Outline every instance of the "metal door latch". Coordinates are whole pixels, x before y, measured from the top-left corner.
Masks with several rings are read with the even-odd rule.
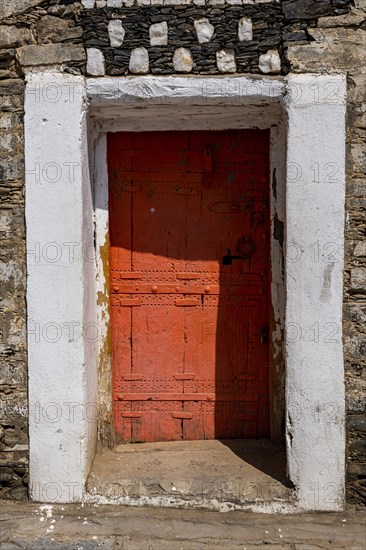
[[[244,259],[243,256],[237,255],[232,255],[231,251],[229,248],[227,251],[227,254],[223,256],[222,261],[223,259],[223,265],[232,265],[233,260],[242,260]]]
[[[231,251],[232,250],[228,249],[227,253],[223,258],[223,265],[232,265],[232,260],[243,260],[251,257],[251,256],[255,250],[255,244],[249,236],[244,236],[239,239],[236,244],[236,255],[232,255]]]

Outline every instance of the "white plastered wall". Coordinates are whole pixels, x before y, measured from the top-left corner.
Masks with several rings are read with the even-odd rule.
[[[271,127],[271,177],[276,170],[276,191],[272,190],[271,212],[285,228],[286,263],[285,282],[281,277],[280,244],[275,238],[272,243],[272,297],[276,324],[274,332],[275,347],[281,347],[280,338],[285,333],[286,399],[286,425],[288,472],[296,487],[299,509],[341,509],[344,501],[345,452],[343,355],[341,337],[329,338],[329,322],[341,329],[344,203],[345,82],[341,76],[298,75],[285,79],[238,77],[142,77],[90,79],[54,74],[29,76],[26,92],[26,206],[28,250],[43,236],[64,242],[78,238],[87,247],[93,230],[92,201],[87,165],[94,165],[96,264],[81,256],[77,262],[56,266],[28,260],[28,322],[49,323],[52,318],[79,320],[80,324],[96,323],[99,337],[93,343],[85,335],[68,347],[61,342],[51,347],[48,342],[36,343],[29,333],[29,383],[31,412],[39,402],[80,403],[80,413],[70,427],[70,420],[61,418],[59,427],[30,416],[31,494],[34,500],[62,501],[79,500],[83,497],[83,488],[95,447],[96,424],[82,411],[86,404],[97,399],[97,370],[108,329],[107,285],[104,258],[108,227],[108,203],[105,140],[106,131],[129,130],[209,129]],[[59,164],[75,160],[82,169],[72,186],[64,177],[54,186],[34,183],[34,163],[48,164],[55,159]],[[37,103],[35,89],[45,90],[51,83],[73,90],[72,101]],[[327,261],[318,249],[330,243],[336,244],[338,253],[335,261]],[[71,496],[68,486],[55,497],[44,489],[45,483],[55,482],[62,487],[75,482]],[[85,122],[88,112],[90,125],[89,160]],[[107,394],[100,399],[105,413],[111,405]],[[280,297],[286,291],[285,328],[282,324],[285,306]],[[318,256],[314,262],[313,247],[317,244]],[[104,377],[109,370],[104,364]]]
[[[93,247],[93,214],[92,193],[87,166],[87,99],[84,80],[75,76],[48,74],[28,75],[25,103],[26,224],[27,232],[27,276],[30,468],[30,497],[38,501],[79,501],[83,495],[85,480],[94,455],[96,443],[96,349],[95,326],[96,310]]]
[[[324,76],[312,77],[299,75],[288,78],[288,93],[286,97],[287,129],[287,164],[289,168],[286,190],[286,288],[286,397],[287,413],[286,426],[288,467],[293,483],[299,488],[301,501],[306,507],[316,509],[341,509],[344,501],[345,439],[345,415],[342,325],[345,181],[345,80],[339,77]]]

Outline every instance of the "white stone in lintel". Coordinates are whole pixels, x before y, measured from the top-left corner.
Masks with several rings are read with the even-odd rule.
[[[201,44],[210,42],[213,36],[214,32],[214,26],[211,24],[207,18],[202,18],[195,21],[194,20],[194,24],[198,41]]]
[[[238,29],[238,37],[239,41],[251,41],[253,37],[253,26],[251,18],[247,17],[244,17],[239,20]]]
[[[192,70],[194,62],[193,61],[192,55],[189,49],[183,48],[179,48],[175,50],[173,57],[173,65],[176,72],[181,72],[188,73]]]
[[[107,1],[105,0],[96,0],[96,6],[97,8],[101,8],[106,7],[107,3]]]
[[[236,72],[236,66],[235,55],[233,50],[227,50],[223,49],[216,52],[216,58],[217,66],[218,70],[222,73],[232,73]]]
[[[105,64],[104,57],[102,51],[96,48],[87,48],[87,65],[86,70],[89,75],[96,76],[105,76]]]
[[[164,1],[160,3],[162,3],[165,5],[179,5],[177,6],[183,5],[187,5],[192,3],[192,0],[162,0]]]
[[[143,47],[132,49],[129,64],[129,71],[134,74],[145,74],[149,72],[149,60],[148,51]]]
[[[107,7],[114,7],[118,8],[123,6],[123,1],[121,0],[107,0]]]
[[[226,3],[229,5],[240,5],[242,4],[242,0],[226,0]]]
[[[119,47],[122,45],[125,35],[125,29],[123,28],[122,21],[117,19],[115,20],[110,20],[108,24],[108,31],[109,35],[110,43],[112,47]]]
[[[254,4],[254,0],[242,0],[242,4]]]
[[[150,41],[151,46],[166,45],[168,44],[168,26],[166,21],[163,22],[152,24],[149,29],[149,33]]]
[[[268,50],[266,53],[259,56],[259,67],[262,72],[266,74],[269,73],[276,73],[280,72],[281,68],[281,60],[277,50]]]
[[[87,9],[91,9],[94,8],[95,4],[95,0],[81,0],[82,5]]]
[[[206,4],[206,0],[193,0],[193,4],[195,5],[199,5],[201,6]]]

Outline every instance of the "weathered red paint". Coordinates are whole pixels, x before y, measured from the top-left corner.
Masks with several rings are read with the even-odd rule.
[[[246,130],[240,131],[206,132],[118,133],[108,135],[108,160],[110,184],[110,259],[113,392],[116,432],[122,440],[128,442],[223,438],[261,438],[269,435],[269,314],[269,196],[268,131]]]

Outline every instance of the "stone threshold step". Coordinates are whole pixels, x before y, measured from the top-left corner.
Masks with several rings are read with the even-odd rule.
[[[146,505],[189,508],[204,508],[223,511],[237,509],[269,512],[273,511],[292,512],[295,506],[294,490],[285,475],[285,450],[283,446],[274,444],[266,440],[211,440],[202,441],[163,442],[119,445],[112,449],[101,449],[96,456],[86,486],[87,493],[86,501],[92,503],[114,503],[138,506]]]

